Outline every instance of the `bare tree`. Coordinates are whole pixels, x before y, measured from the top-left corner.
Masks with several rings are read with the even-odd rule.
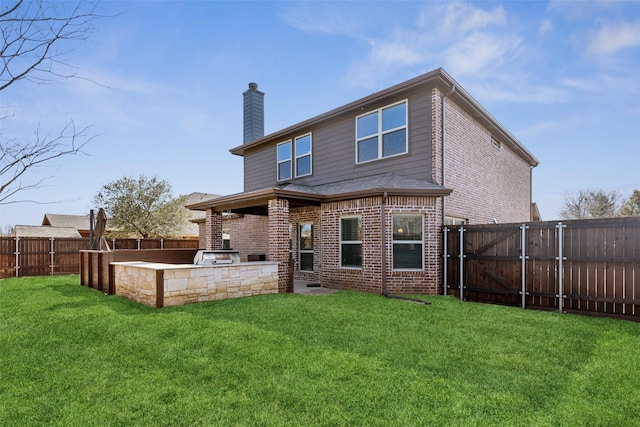
[[[24,79],[40,82],[48,80],[53,77],[75,77],[76,73],[72,70],[63,73],[62,69],[69,68],[65,61],[65,55],[71,51],[74,44],[69,42],[86,40],[93,30],[93,23],[96,18],[97,2],[81,0],[75,3],[51,1],[27,1],[21,0],[7,1],[3,0],[0,6],[0,33],[2,37],[2,49],[0,53],[2,68],[0,75],[0,91]]]
[[[614,217],[618,215],[620,194],[616,190],[611,191],[587,189],[579,190],[577,194],[565,194],[563,205],[560,212],[560,216],[565,219],[582,219],[597,218]]]
[[[78,77],[73,69],[65,61],[66,55],[72,50],[76,42],[85,40],[93,31],[93,22],[98,16],[96,12],[97,2],[81,0],[74,3],[42,0],[35,1],[13,0],[0,2],[0,35],[2,36],[0,52],[0,92],[5,90],[22,81],[27,81],[38,84],[60,78]],[[87,134],[88,127],[77,128],[71,119],[58,131],[49,131],[43,132],[38,128],[35,132],[35,137],[28,139],[15,138],[7,139],[0,133],[0,204],[21,202],[12,198],[19,192],[41,187],[46,178],[28,182],[28,172],[53,160],[62,157],[81,153],[83,148],[90,140]],[[11,116],[5,115],[0,120],[9,120]]]

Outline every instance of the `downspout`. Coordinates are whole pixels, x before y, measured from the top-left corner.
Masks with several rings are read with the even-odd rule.
[[[381,274],[381,281],[382,295],[388,298],[403,300],[428,305],[432,304],[430,301],[414,298],[405,297],[391,294],[387,291],[386,284],[387,267],[386,256],[387,255],[386,248],[386,208],[388,193],[384,191],[381,202]]]
[[[450,96],[455,92],[456,88],[455,82],[452,86],[450,91],[442,96],[441,101],[441,180],[440,184],[445,188],[445,155],[446,125],[446,120],[445,99]],[[445,196],[441,196],[441,206],[442,210],[441,215],[441,222],[444,226],[445,218]]]
[[[533,193],[532,189],[533,185],[533,166],[530,166],[530,181],[529,179],[530,191],[529,209],[530,215],[530,222],[534,221],[533,216],[533,212],[532,208],[533,204]]]
[[[456,89],[455,82],[452,86],[450,91],[442,96],[441,101],[441,185],[445,187],[445,168],[446,126],[446,118],[445,99],[453,94]],[[446,206],[445,197],[444,194],[441,198],[441,226],[444,226],[446,217]],[[446,278],[443,272],[443,280],[442,287],[444,296],[447,294],[447,283],[444,283]],[[442,259],[443,264],[446,262],[445,253]],[[446,268],[443,266],[443,270]]]

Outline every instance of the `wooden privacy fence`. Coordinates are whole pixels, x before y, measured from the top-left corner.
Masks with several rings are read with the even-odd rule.
[[[454,295],[464,300],[494,303],[532,308],[617,317],[640,320],[640,218],[616,218],[612,219],[578,220],[516,224],[444,226],[444,293]]]
[[[2,237],[0,241],[0,278],[30,276],[37,276],[63,274],[80,274],[80,251],[90,249],[89,238],[75,239],[71,238],[34,238]],[[112,249],[198,249],[200,243],[195,239],[109,239],[108,241]]]

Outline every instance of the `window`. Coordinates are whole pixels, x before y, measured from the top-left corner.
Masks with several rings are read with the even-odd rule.
[[[292,160],[291,145],[291,141],[281,143],[277,145],[277,177],[278,181],[290,179],[292,178]]]
[[[379,109],[356,118],[356,155],[357,163],[361,163],[369,161],[401,154],[408,152],[407,145],[407,100],[387,107]]]
[[[289,180],[294,177],[300,177],[312,174],[312,133],[308,134],[296,137],[293,141],[293,144],[291,140],[277,144],[277,181]]]
[[[353,217],[344,217],[340,219],[340,263],[341,267],[354,268],[362,268],[362,216],[355,216]]]
[[[393,251],[393,270],[420,270],[424,269],[423,256],[423,217],[420,215],[393,215],[393,239],[392,243]]]
[[[465,219],[453,217],[449,217],[447,216],[444,221],[444,225],[463,225],[467,224],[467,220]]]
[[[299,271],[313,271],[313,223],[301,223],[299,226]]]
[[[295,138],[295,157],[296,161],[295,168],[295,176],[298,177],[308,175],[310,175],[312,170],[311,155],[311,133],[303,136]]]
[[[228,229],[223,229],[222,232],[222,249],[227,250],[231,249],[230,240],[230,230]]]

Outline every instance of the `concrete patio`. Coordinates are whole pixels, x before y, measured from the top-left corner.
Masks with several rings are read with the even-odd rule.
[[[340,290],[321,287],[318,282],[313,282],[298,280],[294,280],[294,293],[304,295],[327,295],[335,293]]]

